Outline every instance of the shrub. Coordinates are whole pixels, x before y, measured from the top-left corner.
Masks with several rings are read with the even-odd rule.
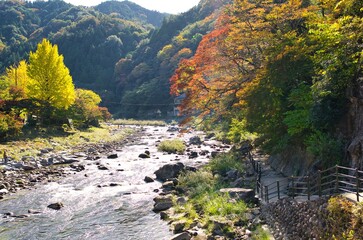
[[[247,140],[253,140],[256,138],[256,134],[250,132],[246,130],[246,120],[244,120],[240,121],[236,119],[232,119],[232,121],[230,125],[230,128],[227,134],[227,138],[233,143],[241,143]]]
[[[362,221],[361,223],[362,218],[361,214],[362,212],[361,208],[363,206],[359,204],[355,206],[351,201],[343,197],[333,197],[329,199],[327,208],[328,212],[328,228],[330,232],[328,237],[334,239],[348,239],[346,240],[360,239],[362,232]]]
[[[174,139],[172,140],[166,140],[161,142],[158,147],[158,150],[163,152],[174,153],[178,153],[180,154],[184,152],[186,147],[183,141],[179,139]]]
[[[179,181],[179,186],[183,188],[189,193],[191,197],[196,197],[194,196],[200,195],[206,192],[209,192],[215,189],[216,184],[216,180],[210,172],[203,170],[198,170],[200,171],[192,172],[188,171],[188,172],[181,174],[178,179]]]
[[[8,138],[16,136],[20,134],[23,124],[21,120],[12,115],[8,115],[2,114],[0,112],[0,139],[4,140]]]
[[[216,172],[220,174],[220,175],[224,175],[229,171],[233,169],[240,171],[238,172],[242,172],[244,171],[243,167],[242,162],[238,157],[236,154],[229,152],[231,153],[224,153],[219,155],[214,158],[209,162],[209,166],[212,172]]]
[[[328,168],[337,164],[340,164],[344,156],[344,152],[341,150],[345,148],[344,147],[343,140],[335,138],[329,134],[319,131],[315,131],[305,142],[307,147],[307,151],[317,158],[317,159],[322,161],[324,167]]]

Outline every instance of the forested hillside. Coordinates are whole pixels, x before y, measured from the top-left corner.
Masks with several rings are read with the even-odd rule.
[[[47,38],[53,43],[58,45],[60,53],[64,55],[65,63],[69,69],[77,87],[92,89],[103,96],[103,104],[108,106],[107,101],[114,101],[114,68],[119,59],[130,55],[148,35],[150,31],[161,25],[163,18],[167,15],[144,9],[131,2],[108,1],[94,8],[86,7],[76,7],[59,0],[45,2],[41,1],[32,2],[14,1],[0,1],[0,69],[3,73],[8,66],[15,66],[23,59],[27,60],[29,52],[34,50],[36,46],[43,38]]]
[[[230,140],[237,143],[253,139],[255,145],[261,147],[264,151],[277,157],[277,167],[291,175],[301,174],[304,170],[320,169],[337,164],[349,164],[354,167],[362,168],[362,106],[363,2],[359,0],[343,0],[319,1],[298,0],[274,1],[266,0],[258,1],[234,0],[232,5],[219,17],[216,29],[204,36],[193,58],[181,62],[172,79],[172,92],[176,95],[187,94],[182,106],[183,113],[192,117],[197,113],[204,122],[219,124]]]
[[[28,58],[27,54],[34,49],[37,43],[43,38],[47,38],[53,43],[58,45],[60,53],[64,55],[65,64],[69,69],[77,87],[95,90],[103,99],[102,104],[107,107],[118,117],[136,117],[140,118],[160,116],[165,117],[173,108],[173,99],[169,93],[169,80],[180,59],[191,57],[204,34],[212,29],[219,9],[229,1],[215,0],[203,0],[198,6],[183,14],[174,16],[147,10],[131,2],[107,1],[95,7],[77,7],[59,0],[47,1],[26,2],[14,0],[10,1],[0,1],[0,69],[2,73],[7,67],[17,65],[20,60]]]
[[[176,16],[171,16],[164,21],[160,29],[153,31],[148,39],[145,39],[136,50],[131,58],[123,58],[116,64],[115,73],[117,87],[116,92],[120,106],[117,116],[130,117],[146,117],[155,116],[160,111],[161,116],[166,116],[168,112],[173,109],[173,99],[170,95],[170,85],[169,80],[181,59],[191,57],[195,51],[204,34],[210,31],[214,28],[215,21],[225,5],[232,1],[226,0],[202,0],[197,7],[193,8],[187,12]]]

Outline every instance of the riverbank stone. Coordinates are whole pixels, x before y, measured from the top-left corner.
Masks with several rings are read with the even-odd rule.
[[[167,195],[163,196],[161,195],[154,198],[155,205],[154,203],[154,206],[153,211],[156,212],[164,211],[170,209],[173,205],[172,199],[172,195]]]
[[[171,225],[171,230],[172,230],[174,234],[181,233],[184,229],[186,225],[186,221],[184,220],[178,220],[180,221],[172,222]]]
[[[156,212],[164,211],[170,209],[173,205],[173,203],[171,202],[159,202],[161,203],[156,203],[154,206],[153,211]]]
[[[172,164],[167,164],[160,168],[156,171],[155,172],[156,177],[158,180],[165,181],[168,179],[175,178],[183,171],[185,167],[184,164],[180,163]]]
[[[256,202],[255,193],[253,189],[239,188],[224,188],[219,190],[222,193],[228,193],[230,197],[235,199],[238,200],[242,200],[246,202]]]

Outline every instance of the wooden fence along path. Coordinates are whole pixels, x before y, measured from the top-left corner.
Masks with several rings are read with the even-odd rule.
[[[318,172],[312,175],[306,176],[281,178],[275,181],[266,183],[262,178],[263,171],[262,170],[262,163],[253,159],[252,154],[249,154],[249,158],[257,175],[256,182],[256,191],[259,198],[266,203],[272,202],[287,197],[298,198],[308,200],[319,198],[323,196],[332,196],[340,194],[346,194],[355,197],[352,199],[358,201],[363,201],[363,171],[338,165]]]

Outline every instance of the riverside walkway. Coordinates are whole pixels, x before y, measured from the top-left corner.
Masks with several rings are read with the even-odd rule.
[[[255,170],[257,174],[256,188],[258,196],[263,203],[270,203],[287,197],[291,197],[300,202],[317,199],[323,196],[330,196],[341,195],[355,202],[363,202],[363,171],[338,165],[318,172],[309,176],[286,177],[274,170],[268,163],[267,156],[254,153],[255,154],[250,154],[250,160],[253,164]]]

